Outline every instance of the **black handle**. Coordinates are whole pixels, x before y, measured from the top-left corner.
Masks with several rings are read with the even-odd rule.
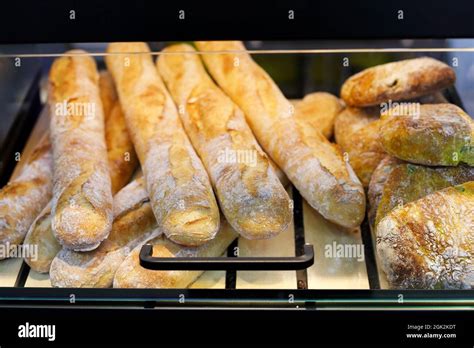
[[[155,270],[245,270],[264,271],[287,270],[299,270],[309,268],[314,262],[314,252],[312,244],[304,244],[304,254],[299,256],[291,257],[198,257],[194,258],[184,257],[165,257],[152,257],[153,245],[147,244],[141,248],[140,255],[140,265],[145,268]]]

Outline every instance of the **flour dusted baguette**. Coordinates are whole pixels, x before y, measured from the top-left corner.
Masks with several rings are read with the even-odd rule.
[[[98,74],[94,60],[83,51],[69,51],[67,55],[54,60],[49,76],[50,91],[49,98],[51,113],[51,134],[54,158],[54,180],[52,210],[52,228],[57,239],[64,247],[82,251],[91,250],[97,247],[109,234],[112,224],[112,198],[110,177],[108,167],[104,131],[104,119],[98,86]]]
[[[141,164],[154,213],[158,223],[167,237],[177,243],[188,246],[196,246],[201,245],[213,239],[218,230],[219,222],[219,211],[208,175],[185,133],[181,123],[174,103],[159,76],[153,63],[148,46],[144,43],[111,43],[108,48],[108,53],[116,53],[106,57],[107,66],[114,78],[126,121]],[[141,54],[127,54],[130,52],[141,52]]]
[[[162,233],[157,227],[156,222],[145,187],[144,180],[141,178],[131,182],[114,196],[114,222],[110,235],[97,249],[87,252],[76,252],[66,249],[62,249],[53,260],[50,271],[51,284],[56,287],[89,287],[102,288],[111,286],[115,272],[121,263],[134,247],[140,246],[147,240],[158,236]]]
[[[181,270],[161,271],[145,269],[140,265],[139,254],[141,247],[137,247],[130,253],[119,267],[115,275],[113,283],[114,288],[186,288],[198,278],[204,271],[191,271]],[[217,257],[222,255],[237,236],[237,234],[226,221],[222,219],[219,231],[214,239],[206,244],[196,248],[188,248],[180,246],[163,237],[158,237],[148,243],[153,244],[153,257]]]
[[[304,126],[300,126],[293,115],[292,106],[272,80],[251,58],[248,53],[242,52],[245,48],[241,42],[234,41],[230,42],[196,42],[197,48],[205,53],[202,57],[211,75],[222,88],[244,112],[248,123],[261,145],[288,177],[313,208],[320,212],[327,219],[345,227],[357,227],[363,219],[365,211],[365,197],[363,187],[348,163],[343,160],[342,153],[319,132]],[[229,51],[238,53],[218,53],[213,51]]]
[[[105,123],[105,136],[110,175],[112,184],[112,193],[114,194],[129,182],[132,174],[136,170],[138,162],[130,136],[126,127],[124,118],[112,78],[108,72],[101,72],[99,82],[100,93],[104,111]],[[31,225],[29,230],[24,240],[24,244],[38,247],[37,257],[33,258],[29,256],[24,258],[25,262],[29,265],[32,270],[42,273],[49,272],[50,265],[53,259],[61,249],[60,243],[56,240],[51,227],[51,204],[49,204],[40,214]]]
[[[131,137],[128,131],[120,102],[117,97],[114,82],[109,72],[101,72],[99,81],[101,100],[103,105],[105,121],[105,137],[111,182],[112,191],[113,195],[129,182],[138,164],[138,160],[134,148]]]
[[[221,209],[227,220],[238,233],[249,239],[262,239],[269,238],[285,230],[291,221],[292,215],[289,197],[270,164],[265,153],[261,149],[247,124],[243,113],[213,82],[207,74],[201,61],[191,45],[181,44],[166,48],[157,61],[157,67],[175,102],[181,108],[180,115],[185,129],[194,147],[205,165],[216,193]],[[186,52],[186,54],[174,54],[177,52]]]
[[[38,144],[22,169],[18,177],[13,180],[0,190],[0,245],[4,246],[21,244],[31,224],[51,198],[52,186],[52,173],[53,169],[51,145],[48,135],[45,135]],[[5,258],[1,254],[0,259]]]

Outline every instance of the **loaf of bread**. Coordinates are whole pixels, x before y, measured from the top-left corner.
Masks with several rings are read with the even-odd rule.
[[[94,60],[83,51],[67,51],[67,55],[57,58],[52,65],[49,76],[49,102],[51,113],[51,134],[54,158],[54,177],[52,211],[52,228],[55,236],[63,246],[74,250],[85,251],[94,249],[109,235],[112,224],[112,197],[104,130],[104,119],[98,84],[99,77]]]
[[[50,271],[51,284],[56,287],[89,287],[98,288],[111,287],[115,272],[121,263],[132,249],[143,244],[147,240],[158,236],[162,233],[158,228],[156,222],[145,187],[144,180],[140,178],[130,183],[114,196],[114,220],[112,230],[109,236],[97,249],[87,252],[76,252],[66,249],[62,249],[53,260]]]
[[[411,288],[432,289],[471,289],[474,283],[474,182],[470,181],[461,185],[449,187],[433,193],[413,202],[393,210],[381,220],[377,228],[377,241],[376,246],[381,265],[391,287],[403,289]]]
[[[105,120],[105,137],[111,182],[112,192],[114,194],[127,184],[130,180],[138,165],[138,161],[132,141],[128,131],[120,102],[117,97],[112,77],[108,72],[101,72],[99,81],[101,100],[103,105]]]
[[[433,166],[455,166],[462,162],[474,166],[474,123],[464,111],[455,105],[451,104],[426,104],[420,105],[414,110],[407,108],[391,108],[381,115],[382,122],[380,128],[380,140],[386,152],[398,158],[414,163]]]
[[[172,45],[163,51],[157,62],[157,68],[175,102],[180,108],[180,116],[186,132],[210,176],[221,210],[230,224],[239,234],[248,239],[264,239],[272,237],[287,229],[292,217],[289,197],[270,164],[265,153],[261,149],[247,124],[243,113],[214,83],[207,74],[201,61],[192,47],[186,44]],[[181,55],[177,52],[187,52]]]
[[[384,102],[413,99],[435,92],[454,84],[455,80],[455,74],[452,68],[444,63],[429,57],[420,57],[422,58],[409,59],[380,65],[366,69],[352,76],[343,83],[341,90],[341,97],[347,105],[361,107],[377,105]]]
[[[52,176],[53,168],[51,146],[49,135],[45,135],[35,148],[32,154],[26,161],[18,177],[11,181],[4,187],[0,191],[0,245],[4,246],[4,249],[8,249],[10,245],[17,245],[22,243],[32,222],[45,206],[51,198],[52,192]],[[0,259],[4,259],[6,255],[0,255]]]
[[[393,159],[387,160],[374,173],[374,177],[370,184],[369,192],[370,216],[373,216],[373,210],[375,210],[375,219],[373,219],[373,224],[376,228],[381,220],[394,209],[398,207],[414,201],[441,189],[474,180],[474,167],[463,165],[455,167],[429,167],[413,164]]]
[[[132,174],[136,170],[138,163],[131,139],[125,124],[125,120],[115,91],[115,87],[112,79],[109,73],[105,72],[101,72],[99,82],[99,88],[104,111],[105,123],[105,136],[110,173],[112,185],[112,193],[114,194],[129,182]],[[37,257],[28,256],[24,258],[25,262],[29,265],[32,270],[42,273],[49,272],[50,265],[53,259],[61,249],[61,246],[54,236],[51,226],[51,205],[49,204],[40,214],[32,224],[24,240],[24,244],[28,245],[37,246],[38,250]]]
[[[324,92],[314,92],[306,95],[302,100],[292,101],[294,107],[295,117],[298,122],[302,122],[306,126],[312,127],[319,130],[327,139],[331,138],[333,134],[335,118],[343,110],[343,105],[339,99],[330,93]]]
[[[107,66],[114,79],[126,120],[144,175],[153,210],[158,224],[168,238],[177,243],[188,246],[199,246],[213,239],[219,228],[219,211],[208,175],[185,133],[179,118],[177,110],[154,65],[146,43],[111,43],[107,51],[112,54],[106,57]],[[128,54],[136,51],[140,54]]]
[[[209,41],[196,43],[197,48],[204,53],[202,57],[211,75],[218,84],[244,112],[248,123],[260,144],[289,178],[309,204],[327,219],[345,227],[356,227],[362,222],[365,212],[365,195],[362,185],[350,166],[343,158],[342,153],[317,130],[299,125],[295,118],[292,106],[266,72],[254,62],[240,41]],[[229,51],[229,53],[218,53],[213,51]]]
[[[130,253],[116,271],[113,283],[114,288],[186,288],[198,278],[204,271],[169,270],[165,271],[151,270],[144,268],[140,265],[139,256],[141,245]],[[178,245],[165,238],[159,237],[148,242],[153,245],[153,257],[217,257],[222,255],[237,236],[237,234],[224,219],[222,219],[219,231],[214,239],[202,246],[195,248],[186,248]]]
[[[349,157],[349,162],[365,188],[368,187],[372,173],[386,154],[379,140],[380,124],[379,117],[380,113],[378,108],[358,108],[348,107],[341,112],[336,118],[335,123],[335,138],[336,142]]]

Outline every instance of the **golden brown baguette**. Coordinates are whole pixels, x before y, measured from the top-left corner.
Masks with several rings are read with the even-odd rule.
[[[34,150],[32,154],[27,160],[18,177],[11,181],[0,190],[0,244],[6,249],[11,245],[17,245],[22,243],[31,224],[51,198],[52,186],[52,176],[53,168],[51,146],[49,135],[46,134],[40,141]],[[0,255],[0,259],[4,259],[6,255]]]
[[[207,74],[201,61],[192,47],[186,43],[167,47],[157,61],[157,68],[175,102],[182,109],[179,113],[185,129],[192,143],[208,172],[222,211],[230,225],[240,234],[248,239],[264,239],[272,237],[285,230],[291,221],[292,215],[289,196],[280,182],[269,162],[266,155],[259,146],[245,120],[244,114],[214,83]],[[178,52],[187,52],[184,54],[175,54]]]
[[[306,95],[302,100],[291,101],[295,108],[295,116],[298,122],[302,122],[305,126],[309,126],[314,128],[320,130],[327,139],[331,138],[333,134],[335,118],[343,110],[343,105],[338,97],[326,92],[314,92]]]
[[[371,106],[392,100],[405,100],[417,98],[437,91],[455,83],[455,74],[452,68],[444,63],[429,57],[420,57],[422,58],[409,59],[380,65],[366,69],[352,76],[343,83],[341,90],[341,98],[345,101],[347,105],[360,107]]]
[[[404,289],[408,288],[431,289],[471,289],[474,283],[474,180],[460,185],[446,188],[426,196],[418,200],[393,210],[381,220],[377,228],[377,250],[382,268],[386,274],[391,287]]]
[[[292,106],[266,72],[254,62],[241,42],[237,41],[207,42],[196,42],[198,50],[205,52],[202,56],[211,75],[218,84],[244,112],[248,123],[259,142],[265,150],[285,173],[309,204],[327,219],[345,227],[357,227],[363,219],[365,211],[365,197],[363,187],[348,163],[344,161],[341,152],[322,135],[322,133],[309,127],[300,126],[292,112]],[[216,53],[211,51],[230,51],[233,53]]]
[[[106,57],[107,66],[114,79],[130,133],[141,164],[154,213],[158,223],[167,237],[177,243],[188,246],[199,246],[214,238],[219,226],[219,211],[207,173],[183,129],[174,103],[159,76],[153,63],[148,46],[144,43],[111,43],[108,48],[108,53],[116,53]],[[130,52],[141,52],[141,54],[127,54]]]
[[[141,178],[133,181],[114,196],[114,222],[110,235],[97,249],[87,252],[76,252],[63,248],[52,261],[50,272],[51,284],[56,287],[89,287],[102,288],[111,286],[115,272],[125,258],[135,247],[140,246],[147,240],[158,236],[162,233],[158,228],[156,222],[145,187],[144,180]]]
[[[470,117],[460,108],[452,104],[424,104],[413,110],[406,108],[389,109],[381,115],[380,140],[386,152],[396,157],[413,163],[434,166],[455,166],[462,162],[474,166],[474,124]]]
[[[110,73],[103,71],[100,75],[99,84],[105,119],[105,136],[112,189],[113,195],[117,192],[129,182],[138,165],[138,160],[133,145],[132,140],[128,131],[122,109],[116,93],[114,82]]]
[[[354,108],[350,107],[345,109],[336,117],[335,124],[335,136],[336,142],[349,157],[349,162],[365,188],[368,187],[372,173],[386,154],[379,140],[380,125],[378,108]]]
[[[104,111],[105,121],[105,136],[110,173],[112,185],[112,193],[114,194],[129,182],[132,174],[137,169],[138,161],[128,131],[125,124],[125,120],[118,100],[116,95],[115,88],[112,78],[109,73],[101,72],[99,81],[100,93]],[[51,207],[50,203],[40,214],[31,225],[24,241],[25,245],[36,245],[38,249],[38,254],[36,259],[29,256],[24,258],[25,262],[29,265],[32,270],[42,273],[49,272],[50,265],[53,259],[61,249],[61,246],[55,237],[51,228]]]
[[[121,264],[115,274],[113,284],[114,288],[186,288],[198,278],[204,271],[187,271],[183,270],[161,271],[146,269],[140,266],[139,255],[141,245],[132,251]],[[153,257],[217,257],[222,255],[237,236],[237,234],[224,219],[222,219],[219,231],[214,239],[202,246],[195,248],[186,248],[178,245],[163,237],[158,237],[148,243],[153,244]]]
[[[104,119],[98,84],[98,74],[94,60],[83,51],[77,50],[55,60],[49,73],[49,102],[51,113],[51,134],[54,158],[54,178],[52,212],[52,229],[59,242],[65,247],[75,250],[85,251],[94,249],[109,235],[112,224],[112,194],[104,132]]]

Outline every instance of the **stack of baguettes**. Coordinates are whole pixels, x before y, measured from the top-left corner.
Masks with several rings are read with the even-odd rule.
[[[139,248],[147,241],[154,245],[153,255],[165,257],[196,256],[220,256],[238,235],[250,239],[268,239],[286,230],[292,220],[292,204],[282,182],[288,177],[310,204],[327,219],[349,229],[359,226],[365,214],[365,195],[361,184],[338,148],[329,142],[324,135],[331,131],[332,125],[318,131],[302,113],[295,118],[295,107],[286,99],[273,81],[249,56],[240,42],[197,42],[198,49],[210,52],[201,59],[192,46],[182,44],[167,47],[154,64],[148,46],[143,43],[114,43],[109,45],[106,61],[108,72],[98,73],[94,60],[83,51],[71,51],[56,60],[51,68],[49,98],[51,122],[50,133],[38,147],[37,153],[12,185],[25,185],[25,191],[2,192],[1,200],[16,199],[23,218],[6,216],[0,236],[17,234],[15,242],[39,246],[38,259],[25,259],[33,270],[49,273],[53,287],[187,287],[203,272],[195,271],[150,271],[139,266]],[[334,116],[342,106],[335,96],[315,95],[316,100],[327,100],[333,109]],[[139,163],[143,174],[130,181]],[[236,54],[214,54],[210,51],[241,51]],[[241,62],[234,66],[235,57]]]

